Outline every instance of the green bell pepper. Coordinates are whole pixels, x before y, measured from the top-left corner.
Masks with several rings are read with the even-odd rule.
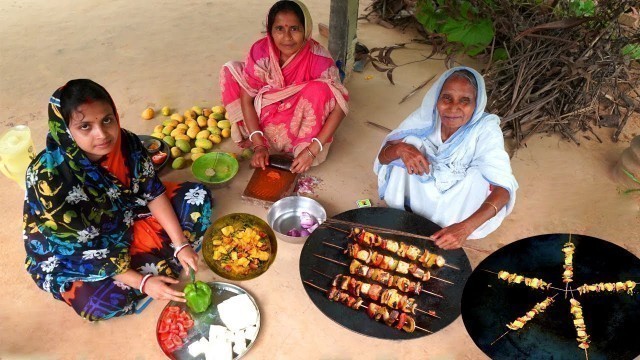
[[[211,303],[212,291],[208,284],[199,280],[194,283],[188,283],[185,287],[184,291],[187,305],[194,313],[199,313],[203,312],[208,308]]]

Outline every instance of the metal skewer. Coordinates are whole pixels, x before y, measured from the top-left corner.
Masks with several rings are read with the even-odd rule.
[[[442,318],[428,311],[421,310],[423,309],[416,308],[415,310],[417,311],[425,314],[436,318],[440,319]],[[331,276],[323,273],[317,270],[313,269],[311,270],[327,278],[332,279],[336,276],[332,277]]]
[[[370,229],[376,232],[399,235],[416,238],[423,239],[431,241],[436,241],[432,237],[414,234],[398,230],[395,230],[371,225],[367,225],[358,223],[335,219],[330,218],[325,221],[321,226],[328,226],[327,223],[332,224],[337,224],[344,225],[352,227],[361,227]],[[487,254],[492,253],[490,251],[469,246],[462,246],[463,249],[473,250],[479,252]]]
[[[350,232],[336,227],[330,226],[332,225],[322,224],[325,225],[327,227],[337,231],[349,234]],[[447,263],[446,263],[442,266],[447,267],[460,271],[460,268],[457,267],[449,264]]]
[[[564,289],[551,286],[549,286],[549,289],[552,289],[560,291],[577,291],[575,290],[566,290]],[[498,275],[498,273],[490,270],[484,269],[480,269],[478,270],[484,271],[488,273],[489,273],[493,274]]]
[[[508,330],[503,334],[491,343],[490,346],[491,346],[499,340],[505,336],[511,331],[513,330],[510,329]],[[556,294],[552,296],[552,299],[556,297],[557,296],[557,292]]]
[[[315,256],[334,263],[344,266],[348,266],[347,264],[334,260],[330,258],[325,257],[317,254],[312,254]],[[421,291],[434,296],[444,299],[444,296],[438,294],[422,289]]]
[[[317,289],[326,293],[329,291],[325,289],[310,282],[306,280],[303,280],[303,284],[304,283],[313,287]],[[433,332],[429,330],[423,328],[416,325],[415,324],[415,328],[428,333],[431,334],[433,334]],[[368,307],[364,305],[361,305],[359,306],[366,309]]]
[[[439,278],[430,274],[430,272],[429,271],[430,277],[440,281],[451,284],[451,285],[455,285],[454,283],[450,281],[445,279]],[[345,250],[344,248],[337,245],[325,242],[323,242],[323,244],[336,248],[343,250]]]

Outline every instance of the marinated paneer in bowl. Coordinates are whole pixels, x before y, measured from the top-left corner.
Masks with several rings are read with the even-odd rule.
[[[231,214],[218,219],[207,231],[203,240],[203,253],[205,261],[215,273],[225,278],[235,280],[246,280],[254,278],[266,271],[275,258],[277,247],[274,233],[264,221],[254,215],[246,214]]]

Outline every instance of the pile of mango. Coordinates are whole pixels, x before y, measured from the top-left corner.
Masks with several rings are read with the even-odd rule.
[[[211,108],[202,108],[198,106],[194,106],[190,109],[186,110],[183,115],[178,113],[174,113],[160,125],[155,126],[151,136],[162,140],[171,147],[170,156],[174,159],[172,162],[172,168],[177,169],[183,168],[187,164],[189,156],[193,162],[208,151],[213,149],[214,145],[221,143],[223,139],[230,137],[230,129],[231,125],[226,113],[226,109],[222,106],[218,105]],[[171,111],[167,106],[162,109],[163,115],[168,116]]]

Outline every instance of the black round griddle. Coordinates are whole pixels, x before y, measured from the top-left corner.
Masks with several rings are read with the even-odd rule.
[[[532,237],[517,241],[498,250],[481,262],[471,275],[464,289],[462,301],[462,316],[466,329],[478,347],[492,359],[585,359],[585,351],[578,346],[569,303],[570,293],[565,300],[564,291],[551,290],[547,291],[536,290],[520,284],[509,284],[484,270],[498,271],[502,270],[550,282],[555,287],[564,289],[566,285],[562,281],[564,258],[561,248],[569,239],[569,234],[551,234]],[[640,354],[639,328],[640,324],[640,298],[637,287],[633,296],[626,293],[591,292],[581,295],[574,291],[574,297],[581,303],[587,332],[592,337],[588,353],[588,359],[632,359]],[[570,235],[576,249],[573,258],[574,273],[572,287],[576,288],[586,283],[613,282],[631,280],[640,283],[640,260],[625,249],[606,241],[584,235]],[[494,344],[490,344],[509,329],[505,325],[523,315],[536,304],[555,294],[554,303],[543,313],[537,315],[520,330],[510,332]]]
[[[434,310],[441,319],[437,319],[418,312],[415,316],[416,325],[435,332],[445,327],[455,320],[460,314],[460,302],[465,281],[471,272],[471,267],[465,252],[461,249],[445,251],[438,248],[432,243],[426,240],[387,234],[380,234],[381,236],[425,248],[443,256],[449,264],[459,267],[460,271],[446,267],[429,269],[432,275],[451,281],[456,285],[451,285],[432,279],[424,284],[425,290],[431,291],[446,297],[442,299],[423,293],[419,295],[412,294],[411,297],[415,297],[419,308],[425,310]],[[328,275],[345,274],[349,275],[348,267],[338,265],[316,257],[312,254],[317,254],[349,264],[352,259],[338,249],[327,246],[321,242],[330,242],[346,248],[347,234],[329,228],[321,227],[313,232],[306,242],[301,252],[300,263],[301,279],[309,281],[328,290],[331,286],[332,280],[316,273],[313,268]],[[429,334],[416,329],[412,334],[393,328],[369,318],[364,307],[357,311],[339,303],[330,301],[323,292],[303,283],[304,287],[314,304],[327,316],[342,326],[361,334],[384,339],[415,339]],[[333,217],[336,219],[404,231],[410,233],[428,236],[439,230],[439,226],[420,216],[400,210],[388,208],[363,208],[348,211]],[[364,304],[368,304],[369,300],[363,296]],[[399,256],[386,252],[387,255]],[[347,230],[346,226],[338,226]],[[408,278],[414,280],[409,273]],[[371,280],[359,279],[365,281],[372,282]]]

